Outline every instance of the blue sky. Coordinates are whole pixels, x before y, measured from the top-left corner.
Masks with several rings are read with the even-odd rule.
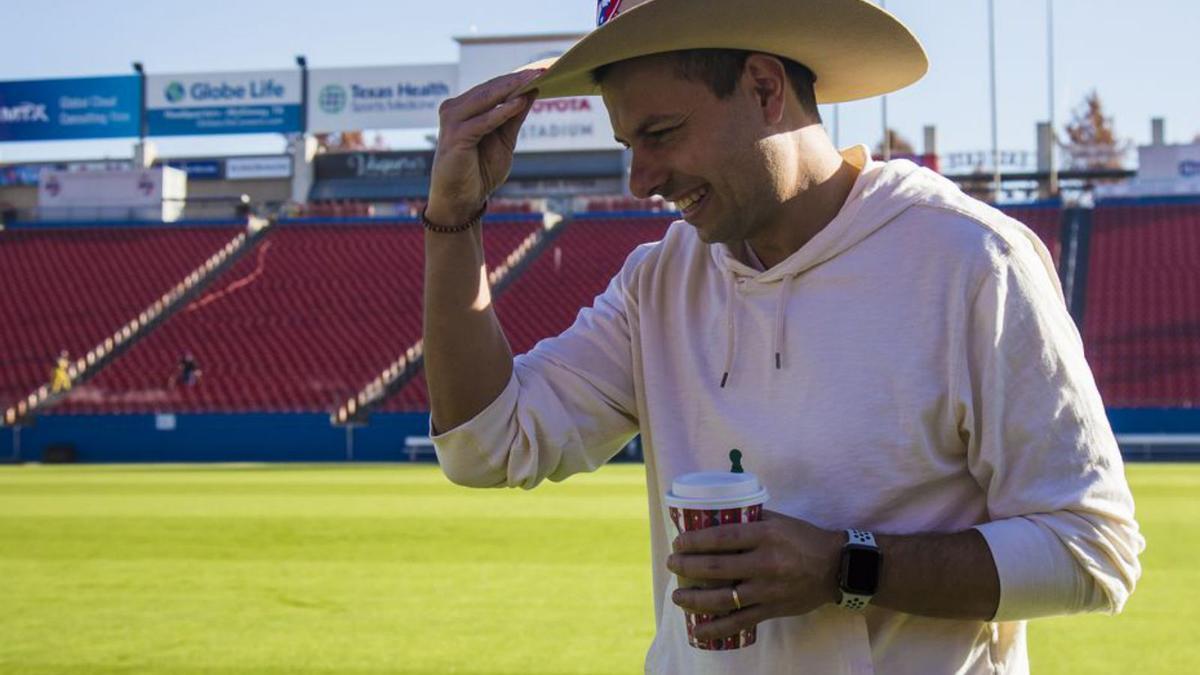
[[[143,61],[148,72],[279,69],[294,67],[294,54],[306,54],[311,67],[456,62],[455,36],[587,31],[594,21],[594,2],[587,0],[418,0],[313,2],[273,0],[209,0],[203,3],[43,0],[39,2],[6,3],[0,42],[0,80],[129,73],[131,61]],[[1120,135],[1138,143],[1149,142],[1151,117],[1165,117],[1168,142],[1189,142],[1200,133],[1200,59],[1196,31],[1200,24],[1200,3],[1195,0],[1054,0],[1056,117],[1060,129],[1088,90],[1098,89]],[[889,98],[889,122],[920,149],[924,124],[937,125],[939,152],[984,150],[990,147],[987,0],[887,0],[887,8],[911,27],[930,53],[931,69],[923,81]],[[1033,150],[1036,122],[1048,119],[1046,0],[996,0],[997,56],[1000,149]],[[0,162],[131,155],[130,141],[0,143]],[[197,139],[165,139],[158,142],[161,156],[282,152],[279,136],[226,136]],[[877,143],[881,136],[880,103],[877,99],[840,106],[838,135],[842,146],[855,142]],[[420,147],[424,132],[390,133],[387,140],[399,147]],[[827,127],[832,127],[832,110],[826,110]]]

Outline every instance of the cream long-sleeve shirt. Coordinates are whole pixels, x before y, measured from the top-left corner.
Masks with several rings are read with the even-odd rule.
[[[656,635],[646,657],[647,674],[1027,673],[1026,618],[1089,611],[1120,612],[1141,573],[1138,558],[1143,546],[1117,446],[1046,249],[1028,228],[962,193],[946,179],[905,161],[874,162],[859,145],[843,153],[861,172],[839,215],[801,249],[766,272],[744,264],[726,245],[704,245],[687,222],[674,222],[662,241],[637,247],[609,286],[568,330],[516,358],[512,377],[501,395],[475,418],[433,438],[443,471],[455,482],[471,486],[532,488],[546,478],[556,481],[603,466],[635,433],[642,433],[649,506]],[[737,650],[711,653],[688,647],[682,611],[669,600],[676,580],[664,567],[673,536],[662,499],[674,476],[697,470],[727,470],[727,452],[735,446],[770,491],[769,508],[833,530],[854,527],[892,534],[980,530],[990,547],[1000,576],[1001,602],[992,622],[932,619],[870,606],[861,614],[828,605],[806,615],[768,620],[759,625],[757,645]]]

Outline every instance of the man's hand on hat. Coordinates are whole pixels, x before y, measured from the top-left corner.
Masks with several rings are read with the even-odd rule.
[[[439,132],[431,176],[430,196],[427,217],[438,225],[453,226],[465,221],[478,211],[490,194],[505,181],[510,170],[519,129],[532,107],[536,91],[517,96],[517,92],[543,71],[531,69],[494,78],[443,102],[439,110]]]
[[[667,567],[679,576],[700,581],[725,583],[725,587],[698,589],[677,589],[671,598],[677,605],[696,612],[727,615],[696,627],[696,639],[715,639],[734,635],[767,619],[805,614],[839,599],[837,574],[844,534],[819,528],[805,521],[770,511],[764,511],[762,521],[718,526],[681,534],[673,542],[674,553],[668,557]],[[741,609],[736,608],[732,587],[736,587]]]

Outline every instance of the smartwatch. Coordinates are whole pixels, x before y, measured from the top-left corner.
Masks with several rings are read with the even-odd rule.
[[[850,528],[847,532],[847,540],[842,549],[839,574],[839,586],[841,593],[841,599],[837,606],[856,611],[862,611],[877,591],[882,563],[882,556],[872,533]]]

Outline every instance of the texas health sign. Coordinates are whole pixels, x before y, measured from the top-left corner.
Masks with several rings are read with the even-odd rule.
[[[137,137],[139,132],[140,90],[138,77],[120,76],[0,82],[0,142],[9,141],[60,140],[75,139]]]
[[[258,133],[286,133],[300,131],[301,103],[301,74],[296,70],[275,71],[173,74],[148,76],[146,98],[148,133],[153,136]]]
[[[457,85],[458,71],[457,64],[313,69],[309,71],[310,99],[308,113],[309,131],[330,132],[367,129],[432,128],[438,126],[438,109],[442,101],[452,96]]]

